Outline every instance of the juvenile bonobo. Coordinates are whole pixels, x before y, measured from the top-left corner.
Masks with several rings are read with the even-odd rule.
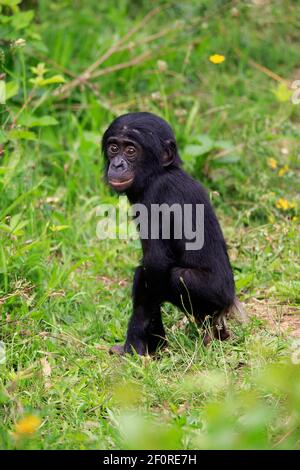
[[[196,223],[196,205],[204,205],[203,227],[204,243],[197,249],[187,249],[188,243],[183,226],[182,237],[175,236],[175,214],[171,212],[171,230],[168,238],[162,236],[163,214],[159,220],[158,237],[145,236],[141,237],[143,254],[141,265],[136,268],[133,285],[133,313],[129,322],[125,344],[112,346],[111,352],[120,354],[136,352],[141,355],[151,354],[166,343],[165,334],[161,316],[161,305],[165,302],[170,302],[192,316],[200,323],[209,317],[211,324],[210,333],[205,334],[204,343],[208,343],[212,336],[222,340],[229,336],[225,321],[226,314],[235,304],[235,290],[233,276],[222,231],[207,195],[202,186],[183,171],[173,131],[167,122],[153,114],[145,112],[124,114],[114,120],[104,134],[102,142],[106,165],[106,177],[110,186],[119,193],[126,193],[131,204],[143,204],[148,210],[148,227],[151,226],[152,219],[151,206],[165,204],[169,206],[175,204],[184,210],[184,204],[192,207],[191,216],[193,229],[198,229]]]

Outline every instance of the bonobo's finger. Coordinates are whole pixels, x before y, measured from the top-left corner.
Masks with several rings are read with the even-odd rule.
[[[125,354],[124,347],[124,345],[117,345],[119,344],[112,346],[109,350],[109,352],[110,354],[123,355]]]
[[[206,347],[211,343],[213,339],[209,333],[205,333],[204,337],[203,338],[203,345]]]

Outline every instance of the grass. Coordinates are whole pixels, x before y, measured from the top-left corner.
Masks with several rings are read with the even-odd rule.
[[[1,17],[0,59],[6,78],[8,100],[0,108],[0,286],[1,340],[6,350],[6,362],[0,365],[0,448],[5,449],[121,449],[300,448],[299,345],[289,336],[298,326],[300,292],[299,269],[299,167],[300,105],[292,104],[288,83],[299,77],[299,4],[293,1],[277,2],[158,2],[150,15],[148,2],[74,2],[41,1],[10,7],[0,1]],[[96,236],[96,205],[106,202],[117,204],[118,200],[103,183],[99,138],[111,120],[121,113],[136,110],[150,110],[169,120],[175,131],[186,169],[208,187],[229,246],[239,296],[247,305],[251,320],[248,326],[232,325],[232,338],[225,343],[214,342],[207,350],[201,346],[201,333],[170,305],[163,306],[169,344],[167,350],[157,359],[130,357],[122,359],[108,356],[109,345],[123,340],[131,310],[130,295],[133,272],[141,254],[138,241],[98,240]],[[69,85],[77,77],[115,44],[119,48],[92,72],[97,75],[75,87]],[[217,66],[209,61],[210,54],[223,54],[227,60]],[[127,41],[117,43],[131,31]],[[65,93],[56,94],[61,84]]]

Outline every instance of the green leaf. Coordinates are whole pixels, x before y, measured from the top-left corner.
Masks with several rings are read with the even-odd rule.
[[[220,164],[226,164],[235,163],[240,160],[240,156],[236,154],[226,154],[228,155],[220,156],[212,161]]]
[[[26,117],[25,115],[20,118],[19,123],[24,126],[29,128],[34,127],[52,126],[58,124],[58,122],[54,117],[50,116],[44,116],[38,117],[27,115]]]
[[[99,133],[94,132],[90,131],[84,131],[83,134],[84,140],[89,143],[92,143],[98,146],[100,145],[100,138]]]
[[[10,397],[8,393],[4,390],[4,389],[5,388],[0,389],[0,405],[3,405],[9,402],[10,401]]]
[[[242,276],[236,280],[236,286],[237,290],[240,290],[245,288],[251,285],[253,281],[253,274],[248,274],[250,275]]]
[[[185,128],[185,133],[188,134],[190,133],[193,123],[194,124],[197,113],[199,109],[200,105],[199,101],[196,101],[193,106],[189,114]]]
[[[208,152],[209,150],[206,148],[200,145],[187,145],[184,150],[184,154],[185,154],[190,157],[195,157],[200,156]]]
[[[2,5],[7,6],[11,8],[12,8],[20,4],[22,0],[1,0],[0,3]]]
[[[19,30],[27,28],[31,22],[34,16],[34,12],[33,10],[29,10],[27,11],[21,11],[15,12],[13,16],[12,17],[12,26],[17,30]]]
[[[23,221],[21,220],[22,216],[21,212],[12,216],[10,222],[11,232],[15,234],[16,235],[22,234],[22,230],[28,223],[28,221],[27,220]]]
[[[280,83],[277,88],[272,90],[273,93],[276,97],[279,102],[286,102],[290,100],[293,92],[292,91],[288,89],[287,85],[283,83]]]
[[[41,320],[39,319],[43,318],[44,314],[43,310],[33,310],[35,311],[31,311],[30,314],[31,317],[37,320]]]
[[[2,231],[6,233],[11,233],[11,227],[9,225],[2,223],[0,223],[0,231]]]
[[[0,104],[5,104],[6,100],[6,85],[4,81],[2,80],[0,80]]]
[[[65,83],[65,81],[66,81],[62,75],[55,75],[50,78],[46,79],[43,80],[43,85],[59,83]]]
[[[17,206],[33,193],[43,184],[44,180],[44,178],[42,178],[37,185],[36,185],[27,191],[22,193],[9,205],[3,209],[0,213],[0,221],[3,221],[4,218],[13,211],[16,206]],[[1,248],[1,243],[0,246]]]
[[[15,236],[20,236],[24,234],[24,232],[23,228],[28,225],[28,221],[19,221],[19,220],[16,222],[12,222],[11,220],[10,226],[9,226],[5,224],[0,224],[0,231],[2,231],[13,234]]]
[[[206,135],[200,135],[195,139],[200,143],[198,144],[194,144],[186,146],[183,152],[189,156],[193,156],[194,157],[203,155],[211,151],[215,146],[215,145],[212,139]]]
[[[71,226],[67,225],[62,225],[58,226],[52,225],[50,228],[51,231],[53,232],[57,232],[65,230],[69,228]]]
[[[10,131],[6,134],[9,140],[27,140],[32,141],[37,140],[37,137],[35,133],[30,131],[24,130],[20,130],[16,129]]]
[[[4,132],[0,129],[0,144],[4,144],[8,139],[6,133]]]
[[[45,63],[40,63],[35,67],[31,67],[32,72],[36,75],[41,78],[43,78],[44,75],[48,70],[45,65]]]
[[[201,134],[196,137],[196,141],[200,143],[202,147],[205,147],[211,149],[215,146],[215,142],[209,136],[205,134]]]
[[[231,142],[223,140],[219,140],[215,141],[215,147],[218,148],[225,150],[230,150],[234,148],[234,146]]]
[[[63,76],[61,75],[55,75],[55,76],[45,79],[41,77],[38,76],[29,80],[32,83],[36,86],[41,86],[39,87],[45,86],[51,84],[61,83],[65,83],[65,80]]]
[[[19,85],[18,82],[14,81],[11,81],[6,83],[6,100],[8,100],[14,96],[18,94],[19,89]]]

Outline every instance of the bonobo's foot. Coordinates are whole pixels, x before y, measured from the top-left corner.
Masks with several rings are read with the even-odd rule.
[[[123,346],[118,344],[113,346],[109,349],[109,353],[118,355],[122,356],[126,354],[126,353],[133,354],[134,352],[141,356],[149,355],[153,355],[159,350],[163,348],[168,344],[165,338],[159,338],[159,341],[156,340],[154,345],[153,340],[148,344],[146,344],[141,341],[139,341],[134,345],[126,342]]]
[[[213,340],[213,339],[217,339],[221,341],[223,341],[229,338],[230,336],[230,334],[228,330],[226,330],[226,334],[224,331],[222,334],[215,332],[213,334],[209,333],[205,333],[204,337],[203,338],[203,344],[204,346],[208,346]]]
[[[117,344],[113,346],[109,349],[109,353],[112,354],[120,355],[121,356],[125,354],[124,347],[124,345],[121,345]]]
[[[204,346],[206,346],[211,343],[212,339],[217,339],[221,341],[223,341],[229,338],[230,337],[230,333],[227,328],[226,319],[224,315],[220,314],[220,315],[214,318],[213,319],[211,329],[210,331],[206,332],[204,336],[203,341]]]
[[[139,355],[146,355],[148,354],[147,347],[140,341],[134,345],[126,342],[124,345],[121,345],[117,344],[113,346],[109,349],[109,353],[111,354],[115,354],[121,356],[122,356],[128,353],[128,354],[132,354],[135,352]]]

